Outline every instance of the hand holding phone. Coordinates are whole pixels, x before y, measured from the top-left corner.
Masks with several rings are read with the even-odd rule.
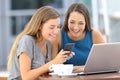
[[[65,51],[69,51],[71,52],[65,54],[69,55],[71,54],[69,53],[71,53],[73,48],[74,48],[75,43],[69,43],[65,44],[65,45],[63,50]]]

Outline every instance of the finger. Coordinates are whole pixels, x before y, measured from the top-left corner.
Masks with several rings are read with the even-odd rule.
[[[75,56],[75,52],[71,52],[73,56],[74,54]]]
[[[72,57],[75,55],[74,51],[73,53],[72,51],[69,56]]]
[[[63,58],[68,58],[68,56],[67,55],[63,55]]]
[[[63,49],[61,49],[60,53],[63,52]]]
[[[64,53],[62,54],[67,55],[65,54],[70,53],[70,51],[64,51]]]
[[[68,55],[67,60],[71,59],[71,56],[69,56]]]
[[[68,60],[72,57],[67,55],[66,55],[63,57],[67,60]]]
[[[59,53],[60,54],[62,54],[63,50],[62,48]]]

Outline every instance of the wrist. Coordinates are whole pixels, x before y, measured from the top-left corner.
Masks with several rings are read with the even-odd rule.
[[[59,60],[54,58],[53,61],[52,59],[53,64],[61,64],[63,63]]]

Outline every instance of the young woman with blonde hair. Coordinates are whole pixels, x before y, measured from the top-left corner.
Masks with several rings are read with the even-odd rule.
[[[61,50],[57,56],[53,59],[51,61],[51,42],[55,40],[56,36],[59,32],[60,26],[60,16],[58,12],[56,10],[49,6],[45,6],[40,8],[39,8],[28,23],[25,28],[17,37],[14,43],[10,53],[8,63],[8,67],[9,75],[8,80],[33,80],[40,76],[41,75],[49,71],[48,67],[53,64],[59,64],[64,62],[68,59],[72,57],[72,54],[71,57],[66,55],[66,53],[69,51],[65,51]]]

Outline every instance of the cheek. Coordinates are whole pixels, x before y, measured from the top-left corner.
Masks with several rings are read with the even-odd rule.
[[[83,30],[84,30],[86,25],[83,25]]]
[[[50,31],[47,29],[43,29],[42,32],[42,36],[45,37],[49,35]]]
[[[82,30],[86,29],[85,28],[85,25],[81,25],[78,27]]]
[[[68,24],[68,29],[72,29],[74,27],[72,25]]]
[[[45,36],[45,32],[43,30],[42,33],[41,33],[44,38]]]
[[[85,29],[86,25],[86,24],[83,25]]]

